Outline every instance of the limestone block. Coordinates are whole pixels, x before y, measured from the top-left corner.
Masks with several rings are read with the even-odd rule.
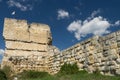
[[[89,73],[93,73],[94,70],[95,72],[95,68],[92,66],[88,66],[87,70]]]
[[[117,54],[113,54],[107,57],[109,58],[107,59],[111,60],[115,60],[119,57],[118,56]]]
[[[107,62],[102,62],[101,61],[100,66],[104,66],[106,63]]]
[[[103,57],[102,53],[98,53],[95,55],[99,58],[102,58]]]
[[[117,75],[120,75],[120,69],[117,69],[116,72]]]
[[[120,58],[119,58],[116,60],[119,65],[120,63]]]
[[[109,51],[104,51],[103,54],[104,57],[106,57],[110,55]]]
[[[117,68],[114,66],[110,66],[110,70],[115,70]]]
[[[117,43],[118,47],[120,47],[120,42]]]
[[[89,56],[88,59],[89,64],[93,64],[95,61],[94,62],[94,57],[93,56]]]
[[[50,33],[50,29],[47,25],[35,24],[31,24],[30,27],[29,32],[30,30],[30,41],[38,43],[48,43],[49,33]]]
[[[112,33],[106,36],[108,39],[115,38],[116,37],[116,33]]]
[[[115,44],[111,44],[110,48],[111,46],[111,49],[116,49],[117,47],[117,43],[113,43]]]
[[[117,36],[116,39],[119,43],[120,40],[120,36]]]
[[[32,51],[28,51],[16,50],[5,50],[5,53],[9,55],[7,56],[22,56],[26,57],[30,55],[39,55],[44,56],[42,55],[46,56],[45,55],[47,56],[47,52],[42,52]]]
[[[120,48],[117,49],[117,54],[119,54],[120,56]]]
[[[120,35],[120,31],[117,31],[116,34],[117,36]]]
[[[109,65],[114,65],[114,62],[112,61],[108,61],[107,60],[106,65],[111,66]]]
[[[110,69],[110,66],[104,66],[104,67],[103,71],[107,71],[107,73]]]
[[[40,44],[32,43],[28,43],[20,42],[10,41],[6,41],[6,48],[9,49],[15,49],[26,50],[30,50],[43,51],[47,51],[47,45]]]
[[[96,51],[99,53],[101,53],[103,51],[103,47],[104,46],[99,45],[95,46]]]
[[[120,69],[120,65],[119,64],[117,65],[116,63],[115,67],[116,69]]]
[[[6,17],[4,24],[4,26],[3,35],[5,39],[14,40],[27,41],[29,41],[29,35],[27,21],[22,20],[8,19]]]
[[[113,55],[113,54],[117,54],[117,53],[116,49],[111,49],[110,48],[109,53]]]

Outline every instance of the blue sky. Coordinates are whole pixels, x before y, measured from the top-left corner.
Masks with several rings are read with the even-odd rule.
[[[49,25],[51,29],[52,33],[53,40],[53,44],[61,50],[65,49],[77,43],[95,35],[99,35],[102,36],[109,33],[120,30],[120,0],[0,0],[0,53],[2,53],[5,48],[5,46],[4,41],[2,36],[4,19],[5,17],[19,19],[24,19],[28,21],[29,23],[33,22],[42,23]]]

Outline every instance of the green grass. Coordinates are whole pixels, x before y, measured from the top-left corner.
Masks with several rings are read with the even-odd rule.
[[[81,71],[79,71],[76,63],[72,64],[69,64],[65,63],[61,68],[59,72],[55,75],[50,75],[46,72],[31,71],[26,71],[21,74],[21,79],[18,80],[120,80],[120,75],[119,77],[117,76],[108,76],[102,75],[98,72],[100,71],[97,71],[92,74],[87,73],[85,70]]]
[[[27,71],[23,71],[23,72],[16,75],[10,76],[11,70],[9,67],[4,67],[4,69],[0,71],[0,80],[13,80],[14,77],[18,77],[18,80],[120,80],[120,76],[107,76],[99,74],[99,71],[97,71],[92,74],[87,73],[85,70],[81,71],[78,71],[78,66],[77,68],[76,63],[71,65],[72,64],[67,64],[65,63],[61,68],[59,72],[57,74],[53,75],[51,75],[46,72],[32,71],[33,70]]]
[[[88,73],[84,71],[81,71],[75,74],[71,74],[67,75],[66,73],[66,75],[58,74],[51,76],[53,75],[47,75],[46,77],[38,78],[34,79],[36,78],[32,79],[20,79],[23,80],[120,80],[120,76],[106,76],[99,74],[88,74]]]

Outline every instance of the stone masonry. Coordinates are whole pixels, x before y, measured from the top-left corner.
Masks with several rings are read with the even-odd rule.
[[[105,75],[120,75],[120,31],[118,31],[102,37],[96,36],[93,37],[81,42],[74,45],[60,52],[59,49],[52,45],[52,38],[50,28],[48,25],[35,23],[29,24],[28,25],[27,21],[23,20],[10,19],[6,18],[4,23],[4,27],[3,36],[5,40],[6,47],[4,56],[3,58],[1,67],[5,66],[6,65],[10,66],[12,70],[16,73],[22,72],[24,70],[30,70],[45,71],[51,73],[49,74],[54,74],[58,72],[59,71],[61,66],[65,63],[71,63],[69,64],[77,63],[79,70],[85,70],[91,73],[98,71],[102,74]]]
[[[100,71],[101,74],[108,75],[120,75],[120,31],[116,32],[115,32],[103,37],[95,36],[77,44],[63,51],[62,50],[62,55],[61,59],[62,63],[69,63],[71,64],[77,62],[78,65],[80,70],[86,70],[90,73],[92,73],[96,71]]]
[[[50,28],[48,25],[43,24],[31,23],[33,24],[28,24],[27,21],[23,20],[19,20],[13,19],[5,18],[4,25],[3,36],[5,40],[5,45],[6,47],[4,56],[2,62],[2,67],[6,65],[11,67],[14,72],[19,73],[17,72],[22,72],[24,70],[31,70],[46,71],[50,73],[55,73],[49,68],[51,68],[50,61],[50,57],[54,55],[54,51],[52,51],[52,54],[50,54],[50,49],[52,50],[57,49],[56,47],[52,48],[52,38]],[[59,50],[57,50],[56,53],[59,53]]]

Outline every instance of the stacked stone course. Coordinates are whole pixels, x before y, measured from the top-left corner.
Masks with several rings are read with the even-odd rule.
[[[5,52],[5,54],[3,58],[1,67],[5,66],[6,65],[10,66],[15,73],[18,73],[23,71],[24,70],[30,70],[45,71],[50,73],[51,74],[55,74],[59,71],[61,66],[65,63],[71,63],[69,64],[77,63],[79,70],[86,70],[90,73],[92,73],[98,71],[102,74],[107,75],[120,75],[120,31],[118,31],[102,37],[96,36],[93,37],[74,45],[60,52],[59,49],[52,45],[52,38],[50,29],[48,25],[43,24],[31,23],[33,24],[28,24],[27,21],[23,20],[10,19],[6,18],[4,23],[4,27],[3,36],[5,40],[6,47]]]
[[[120,31],[116,32],[110,34],[103,37],[95,36],[89,39],[75,45],[63,51],[62,52],[63,57],[62,60],[63,62],[72,63],[77,62],[78,65],[80,70],[83,70],[84,69],[91,73],[98,71],[100,71],[101,74],[108,75],[120,75],[120,43],[119,45],[120,41]]]
[[[0,67],[4,67],[5,65],[10,66],[12,70],[16,73],[22,72],[24,70],[31,70],[44,71],[48,72],[52,74],[54,73],[54,70],[51,70],[51,66],[53,66],[49,64],[50,58],[52,56],[56,53],[59,53],[59,50],[55,51],[52,52],[52,55],[48,53],[50,53],[49,47],[52,51],[52,38],[50,28],[48,25],[35,23],[29,24],[24,20],[20,20],[5,18],[4,25],[3,36],[5,40],[5,44],[6,48],[5,50],[5,54],[2,61],[2,66]]]

